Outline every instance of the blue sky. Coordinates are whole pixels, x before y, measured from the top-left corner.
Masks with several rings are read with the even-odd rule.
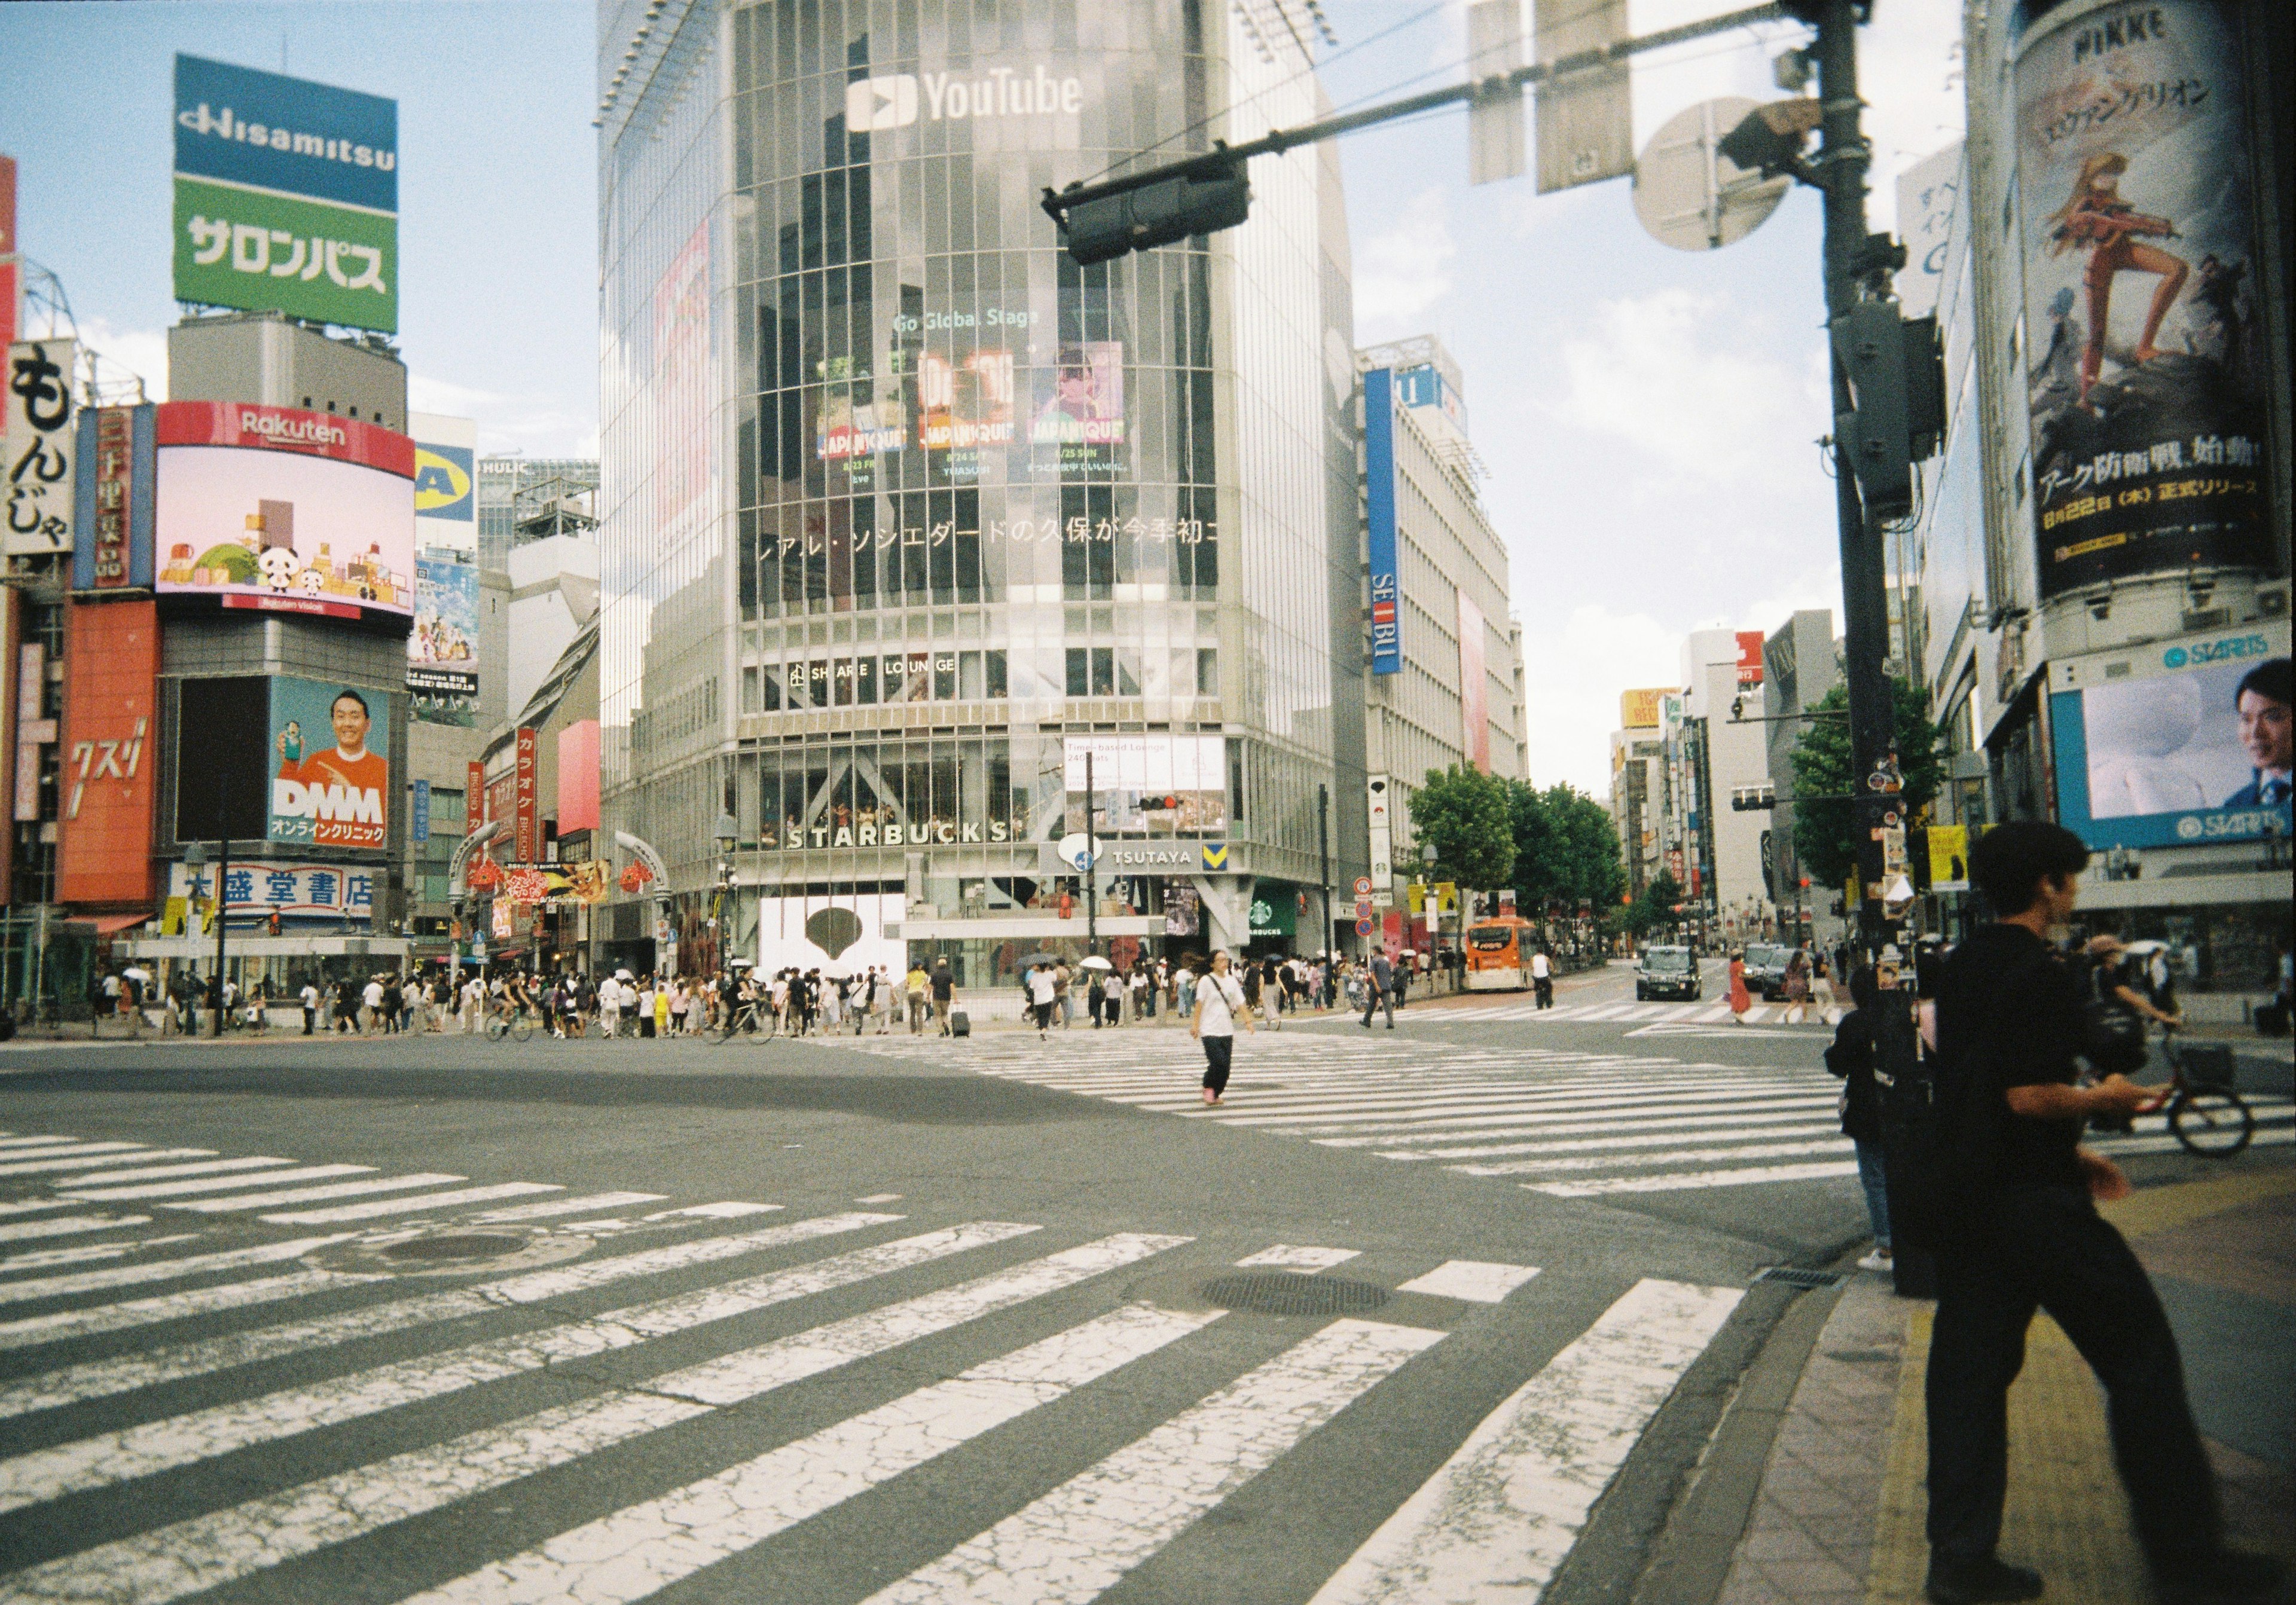
[[[1685,254],[1657,244],[1639,229],[1623,179],[1541,198],[1528,179],[1470,189],[1463,115],[1453,111],[1345,141],[1360,343],[1432,332],[1460,359],[1488,507],[1512,553],[1514,606],[1526,622],[1533,778],[1603,791],[1619,691],[1673,681],[1683,633],[1708,624],[1772,628],[1795,606],[1839,606],[1832,499],[1812,441],[1827,429],[1815,194],[1792,194],[1762,230],[1723,252]],[[168,323],[171,60],[178,50],[278,70],[316,78],[400,101],[402,337],[417,407],[476,417],[482,448],[545,454],[594,449],[597,399],[593,7],[548,0],[335,0],[326,4],[0,5],[0,146],[20,161],[23,250],[62,276],[84,330],[107,356],[160,381]],[[1894,174],[1958,134],[1957,6],[1948,0],[1890,0],[1863,35],[1862,73],[1875,151],[1874,226],[1890,225]],[[1331,94],[1343,104],[1456,79],[1464,39],[1464,0],[1326,0],[1341,45],[1394,31],[1325,69]],[[1644,60],[1635,71],[1636,146],[1672,112],[1718,94],[1771,98],[1768,59],[1800,33],[1774,27],[1718,37]],[[1730,9],[1730,0],[1631,0],[1630,26],[1638,33]],[[1233,135],[1261,132],[1246,110]]]

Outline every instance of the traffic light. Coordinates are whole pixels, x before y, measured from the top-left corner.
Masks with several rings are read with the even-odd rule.
[[[1937,454],[1945,429],[1943,360],[1936,319],[1902,320],[1894,302],[1866,299],[1835,319],[1831,329],[1834,352],[1849,381],[1854,411],[1837,416],[1835,429],[1869,510],[1882,520],[1898,519],[1910,512],[1913,501],[1913,465]]]
[[[1251,192],[1241,161],[1199,174],[1181,175],[1136,189],[1064,206],[1056,192],[1046,192],[1046,209],[1055,210],[1062,243],[1073,260],[1081,266],[1241,225],[1248,218]]]

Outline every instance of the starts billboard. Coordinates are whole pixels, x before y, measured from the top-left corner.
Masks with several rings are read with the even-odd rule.
[[[161,597],[213,596],[224,608],[291,612],[349,619],[411,616],[414,608],[414,446],[408,437],[336,415],[242,404],[194,401],[160,404],[157,411],[156,590]]]
[[[2291,827],[2290,630],[2283,625],[2179,640],[2054,664],[2050,670],[2052,733],[2055,749],[2059,820],[2094,848],[2176,846],[2287,835]]]
[[[467,728],[474,726],[479,689],[477,661],[479,589],[477,568],[448,553],[425,552],[416,559],[416,610],[408,643],[408,688],[412,700],[411,716],[421,723]]]
[[[387,694],[291,676],[275,676],[269,681],[272,779],[266,834],[270,840],[324,848],[381,849],[387,844],[387,802],[392,790],[388,757],[368,745],[372,736],[387,741],[390,718]]]
[[[250,310],[275,310],[318,322],[389,332],[397,330],[397,102],[389,99],[193,56],[177,55],[175,69],[174,294],[178,300]]]

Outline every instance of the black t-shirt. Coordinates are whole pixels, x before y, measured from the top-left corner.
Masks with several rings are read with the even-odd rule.
[[[936,970],[931,978],[931,991],[933,998],[938,1001],[949,1001],[953,995],[953,972],[944,970]]]
[[[2083,1185],[2075,1154],[2085,1123],[2080,1119],[2039,1119],[2015,1115],[2006,1105],[2005,1092],[2019,1085],[2074,1085],[2082,1025],[2079,986],[2071,970],[2038,937],[2020,927],[1994,923],[1965,941],[1946,962],[1938,997],[1939,1099],[1956,1122],[1955,1140],[1987,1149],[1982,1179],[2003,1190]]]

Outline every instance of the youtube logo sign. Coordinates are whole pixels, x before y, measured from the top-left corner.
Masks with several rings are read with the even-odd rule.
[[[872,78],[848,85],[845,119],[849,133],[872,132],[904,127],[918,120],[918,86],[914,76],[902,74]]]
[[[1040,64],[1029,73],[1008,68],[990,68],[983,77],[962,78],[947,73],[882,75],[855,81],[847,87],[846,123],[849,133],[867,133],[902,127],[923,119],[933,121],[1070,113],[1080,111],[1084,95],[1082,79],[1072,76],[1055,78]]]

